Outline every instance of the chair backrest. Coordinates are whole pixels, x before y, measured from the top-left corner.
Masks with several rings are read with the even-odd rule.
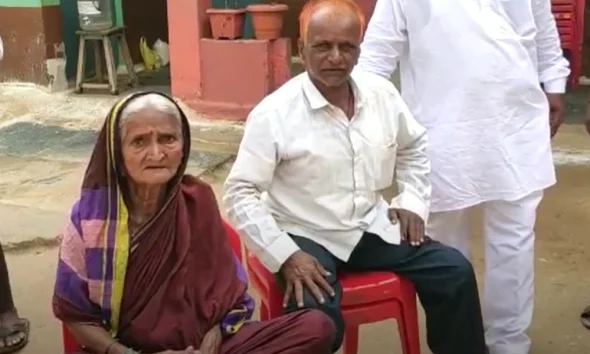
[[[237,232],[228,222],[224,220],[223,222],[226,232],[228,238],[231,246],[234,252],[238,258],[241,263],[243,259],[242,254],[242,248],[240,238]]]
[[[581,45],[583,38],[585,11],[585,0],[551,0],[552,12],[555,18],[562,45],[569,48],[573,45]]]

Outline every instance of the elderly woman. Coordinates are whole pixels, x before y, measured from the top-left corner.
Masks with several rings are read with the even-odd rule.
[[[164,95],[152,92],[134,94],[118,102],[107,117],[91,157],[83,182],[79,200],[74,206],[61,245],[53,305],[55,315],[66,324],[85,352],[105,354],[158,353],[243,354],[313,354],[329,353],[334,330],[331,321],[320,312],[304,311],[265,322],[249,321],[255,304],[246,292],[245,272],[229,246],[212,188],[197,178],[184,174],[190,150],[189,122],[174,101]]]

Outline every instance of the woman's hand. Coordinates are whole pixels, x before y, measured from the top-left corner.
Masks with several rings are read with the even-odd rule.
[[[196,354],[218,354],[220,346],[221,346],[222,338],[221,330],[219,325],[215,325],[212,329],[207,332],[204,337],[199,350],[193,352]]]

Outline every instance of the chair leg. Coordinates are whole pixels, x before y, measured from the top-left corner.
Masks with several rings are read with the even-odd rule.
[[[403,310],[401,312],[402,314],[402,318],[398,319],[397,324],[399,336],[403,354],[414,354],[414,352],[412,352],[410,340],[409,335],[408,335],[411,330],[406,328],[406,324],[404,323],[403,314]]]
[[[358,350],[359,332],[359,326],[353,326],[347,325],[345,330],[343,343],[343,347],[342,354],[357,354]]]
[[[107,71],[108,73],[111,94],[118,95],[117,78],[116,70],[115,65],[115,60],[111,44],[110,37],[106,36],[103,39],[103,45],[105,53]]]
[[[398,328],[403,349],[403,354],[420,354],[420,345],[419,330],[416,295],[413,285],[409,282],[404,282],[401,287],[402,287],[400,302],[401,308],[401,317],[398,321]]]
[[[85,45],[86,41],[84,36],[80,35],[79,42],[79,47],[77,67],[76,80],[76,85],[75,89],[77,93],[81,93],[83,89],[82,83],[83,83],[85,76],[85,61],[86,57],[85,52]]]

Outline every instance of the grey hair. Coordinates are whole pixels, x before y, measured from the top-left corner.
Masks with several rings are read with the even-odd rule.
[[[172,116],[177,120],[179,132],[182,128],[182,123],[181,113],[175,103],[169,99],[157,93],[149,93],[131,100],[122,111],[119,121],[119,126],[123,136],[126,123],[130,116],[146,109],[152,109],[160,113]]]

